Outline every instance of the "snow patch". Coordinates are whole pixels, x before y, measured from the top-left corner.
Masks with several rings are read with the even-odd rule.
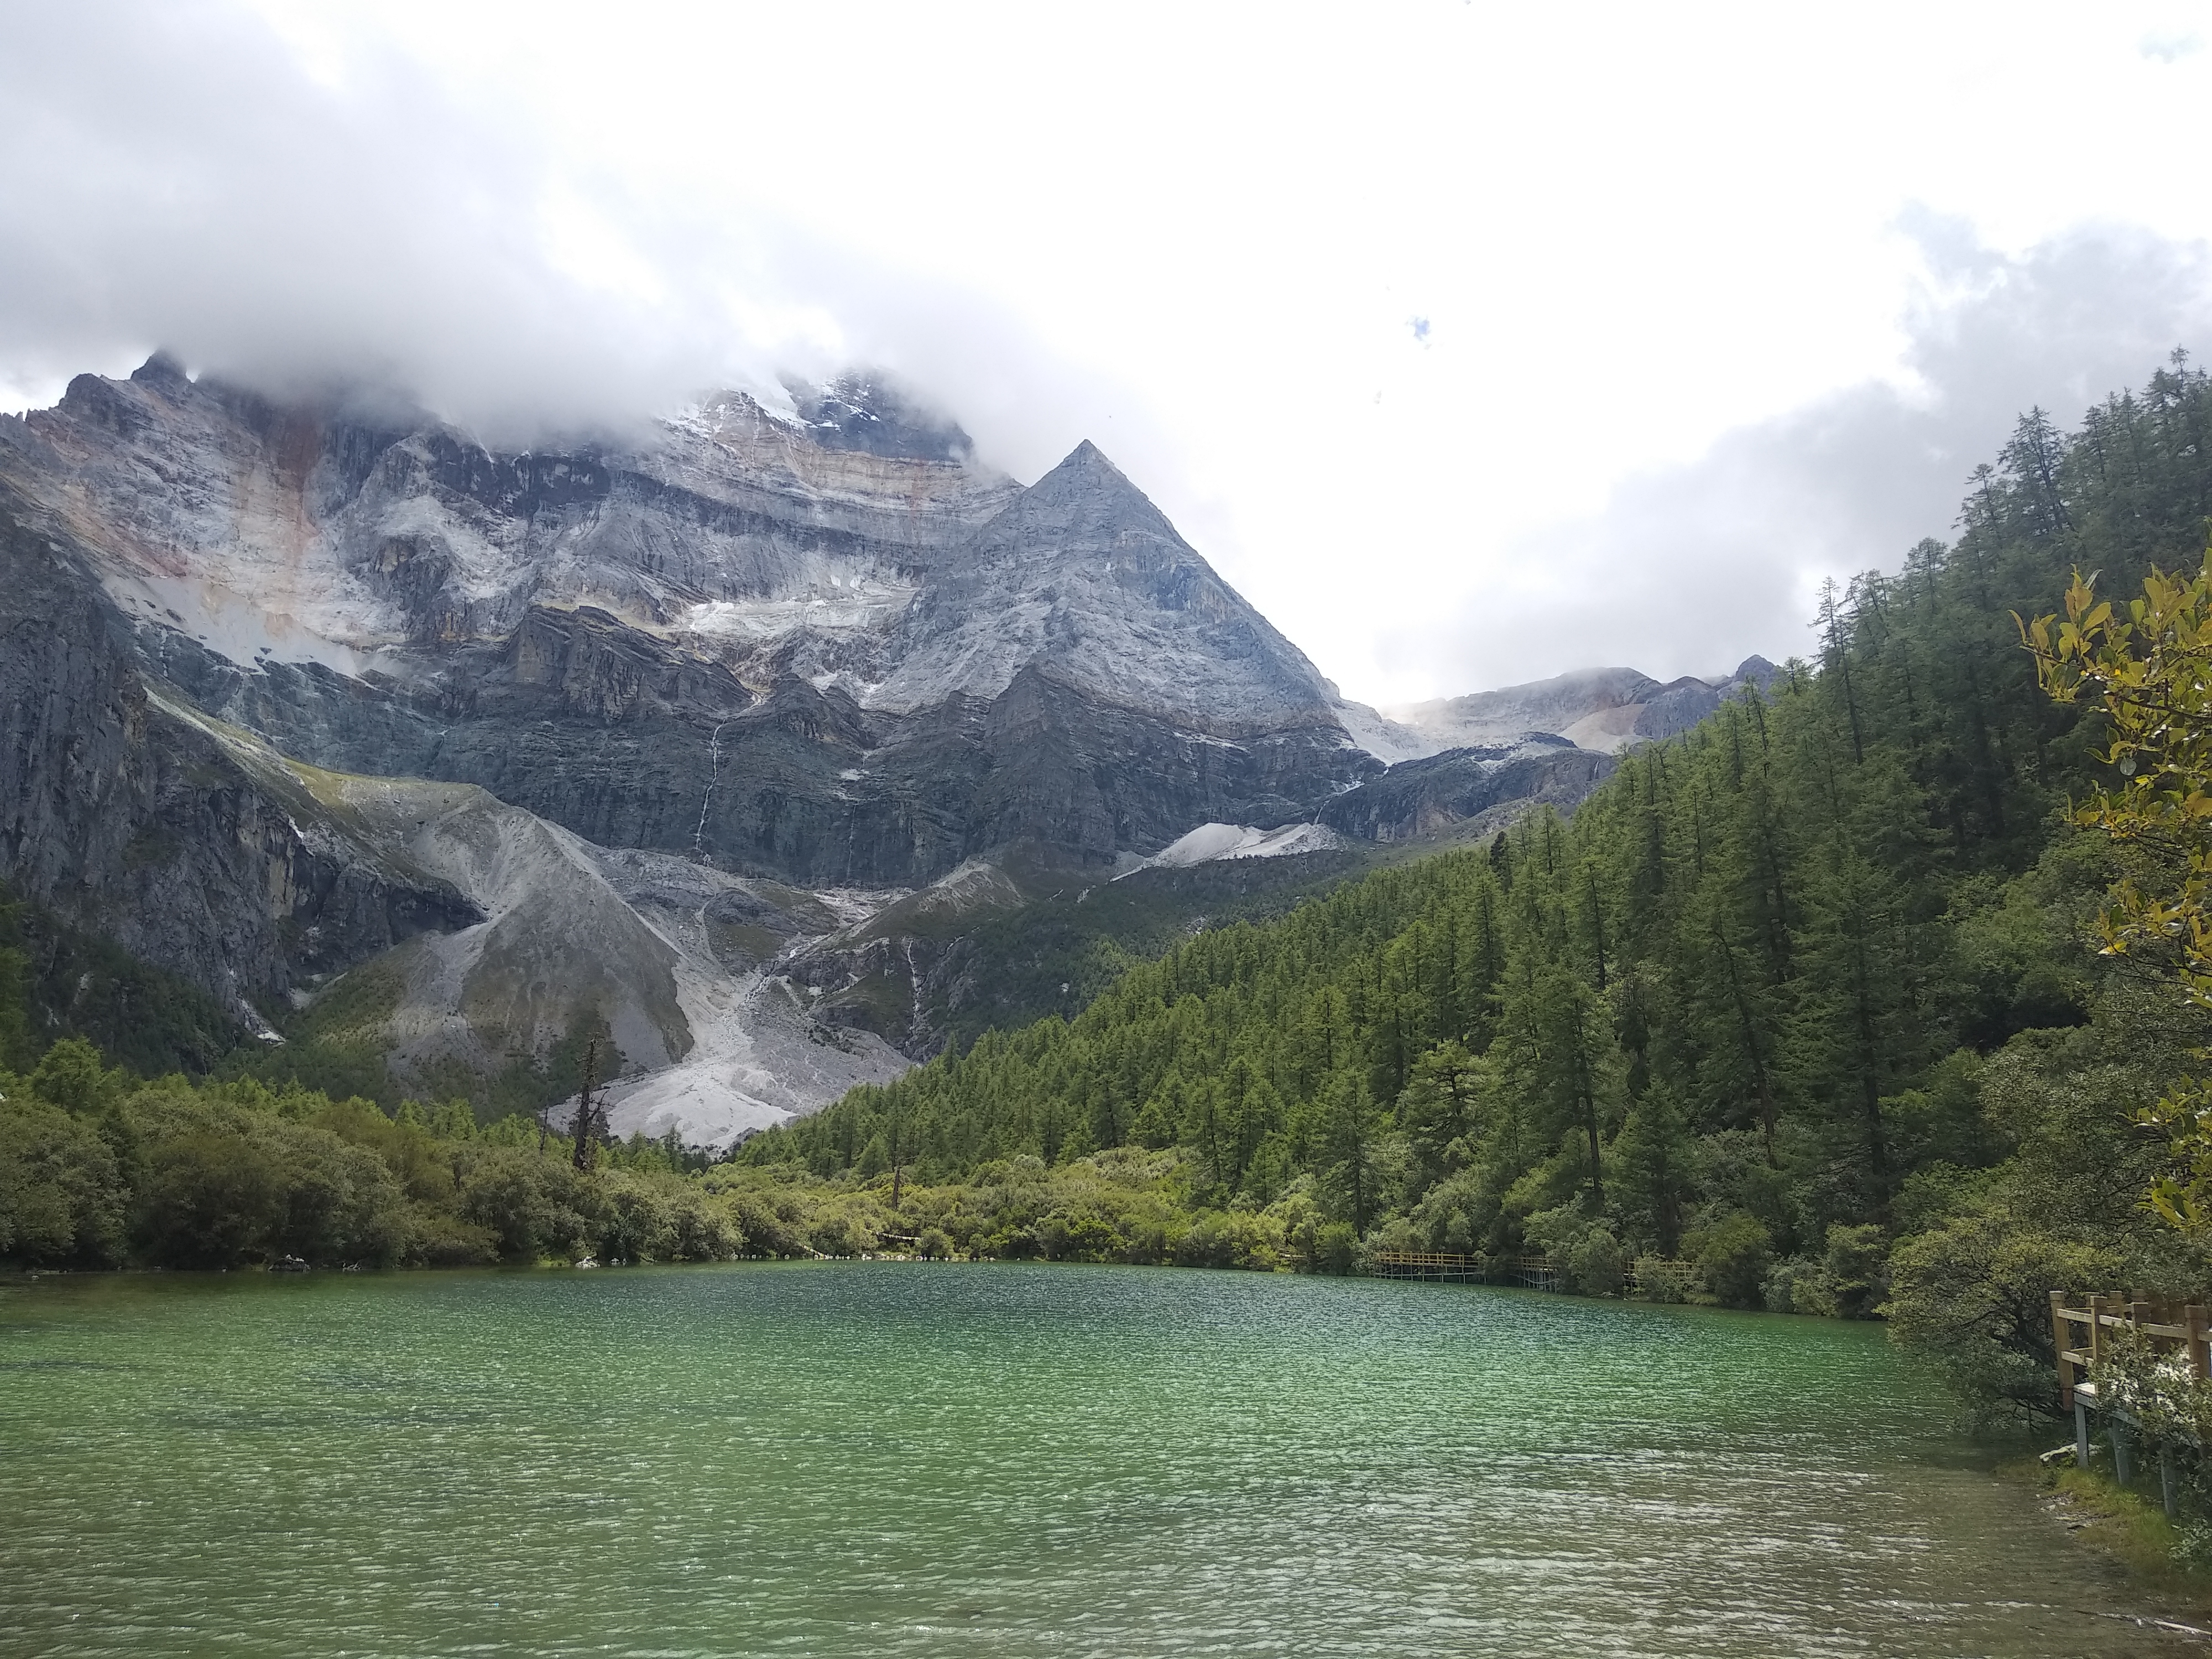
[[[1342,701],[1334,708],[1339,722],[1356,746],[1389,764],[1429,757],[1450,745],[1437,736],[1389,718],[1370,706]]]
[[[831,590],[783,598],[708,601],[690,605],[676,623],[677,630],[712,638],[753,641],[774,638],[801,628],[842,633],[884,629],[906,607],[919,589],[911,586],[870,580],[857,574],[842,582],[833,577]]]
[[[1200,824],[1137,867],[1185,867],[1217,860],[1294,855],[1334,850],[1346,844],[1342,837],[1326,827],[1315,823],[1290,824],[1271,830],[1219,823]]]

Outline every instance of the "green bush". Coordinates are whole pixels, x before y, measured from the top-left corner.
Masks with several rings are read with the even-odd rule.
[[[2048,1296],[2051,1289],[2112,1284],[2121,1277],[2123,1261],[2112,1249],[2065,1238],[2023,1222],[2000,1206],[1979,1204],[1928,1232],[1900,1243],[1890,1255],[1891,1297],[1885,1309],[1893,1340],[1927,1358],[1984,1426],[2046,1419],[2057,1413],[2055,1355]]]
[[[57,1107],[28,1098],[0,1101],[0,1258],[35,1265],[105,1266],[115,1261],[123,1249],[125,1191],[115,1153],[94,1127]]]
[[[499,1257],[512,1261],[579,1259],[593,1239],[596,1206],[592,1192],[568,1164],[520,1147],[483,1146],[477,1143],[460,1164],[459,1218],[488,1234]]]
[[[1573,1245],[1567,1256],[1566,1271],[1570,1289],[1584,1296],[1620,1296],[1626,1280],[1626,1261],[1623,1250],[1609,1230],[1594,1225]]]
[[[657,1183],[621,1171],[612,1170],[604,1173],[599,1183],[601,1200],[593,1243],[596,1256],[606,1262],[637,1262],[665,1258],[672,1254],[675,1226],[672,1208]]]
[[[1638,1299],[1664,1304],[1680,1304],[1689,1300],[1696,1282],[1695,1268],[1673,1258],[1640,1257],[1635,1261]]]
[[[165,1136],[146,1151],[137,1192],[131,1232],[141,1255],[154,1265],[188,1268],[221,1268],[268,1256],[270,1238],[285,1216],[285,1193],[277,1164],[263,1147],[242,1138],[202,1127]]]
[[[113,1103],[125,1086],[122,1075],[105,1069],[99,1052],[84,1039],[72,1037],[53,1043],[27,1079],[32,1092],[40,1098],[66,1111],[82,1115],[94,1113]]]
[[[1352,1273],[1358,1250],[1358,1237],[1349,1224],[1338,1222],[1322,1224],[1316,1231],[1310,1249],[1310,1270],[1321,1273],[1340,1276]]]
[[[1764,1307],[1764,1284],[1772,1257],[1771,1236],[1766,1226],[1754,1216],[1738,1210],[1698,1225],[1685,1237],[1685,1248],[1710,1296],[1723,1305],[1741,1308]]]
[[[131,1218],[131,1237],[141,1255],[153,1265],[199,1268],[228,1267],[289,1255],[318,1265],[388,1265],[406,1257],[414,1222],[405,1194],[383,1158],[325,1130],[267,1112],[173,1092],[145,1091],[126,1102],[121,1110],[135,1139],[138,1165]]]
[[[1173,1259],[1180,1266],[1271,1271],[1281,1263],[1281,1244],[1260,1214],[1249,1211],[1202,1212],[1176,1243]]]

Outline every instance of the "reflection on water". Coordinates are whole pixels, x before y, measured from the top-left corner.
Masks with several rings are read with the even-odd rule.
[[[1131,1269],[879,1263],[560,1273],[44,1280],[0,1292],[0,1626],[9,1650],[45,1654],[1041,1655],[1739,1656],[2143,1654],[2160,1638],[2108,1619],[2118,1590],[2098,1565],[1949,1439],[1920,1382],[1867,1326],[1591,1303],[1479,1287]]]

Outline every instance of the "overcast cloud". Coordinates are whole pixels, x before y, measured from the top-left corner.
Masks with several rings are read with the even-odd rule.
[[[1753,649],[1778,661],[1807,651],[1821,579],[1899,568],[1904,551],[1927,536],[1949,541],[1973,466],[1993,461],[2021,413],[2039,405],[2070,428],[2090,404],[2146,380],[2170,355],[2212,339],[2212,267],[2205,249],[2118,228],[2075,231],[2011,259],[1978,246],[1967,227],[1915,215],[1914,235],[1927,254],[1929,282],[1908,313],[1903,378],[1862,383],[1723,434],[1701,459],[1626,479],[1596,514],[1530,532],[1511,544],[1494,583],[1449,629],[1399,629],[1390,641],[1401,652],[1423,653],[1439,678],[1460,663],[1479,663],[1504,684],[1547,676],[1569,659],[1632,665],[1661,678],[1722,673]]]
[[[1197,547],[1352,693],[1381,703],[1480,688],[1610,660],[1672,675],[1801,649],[1814,586],[1948,532],[1966,475],[2035,401],[2064,419],[2209,331],[2198,113],[2212,98],[2211,20],[2200,5],[1860,7],[1844,23],[1772,7],[1526,9],[1427,3],[1386,9],[707,6],[173,0],[58,6],[0,0],[0,408],[50,402],[76,371],[122,372],[164,343],[191,364],[283,392],[347,377],[384,380],[496,439],[618,426],[704,389],[867,362],[892,369],[960,417],[988,459],[1027,479],[1090,436],[1163,504]]]

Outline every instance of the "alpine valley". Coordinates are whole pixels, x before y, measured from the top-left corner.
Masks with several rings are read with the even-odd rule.
[[[288,404],[186,374],[159,355],[124,381],[81,375],[55,408],[0,420],[0,879],[64,936],[191,984],[247,1043],[375,1057],[392,1087],[571,1091],[580,1042],[598,1036],[618,1053],[612,1127],[716,1146],[898,1073],[981,1030],[1079,1006],[1121,963],[1158,951],[1209,917],[1275,910],[1364,867],[1491,830],[1539,801],[1571,806],[1638,741],[1685,731],[1769,664],[1668,685],[1615,668],[1391,712],[1351,703],[1190,547],[1135,484],[1090,442],[1027,487],[980,462],[960,429],[874,376],[788,387],[782,400],[726,392],[622,437],[503,452],[392,398],[351,393]]]

